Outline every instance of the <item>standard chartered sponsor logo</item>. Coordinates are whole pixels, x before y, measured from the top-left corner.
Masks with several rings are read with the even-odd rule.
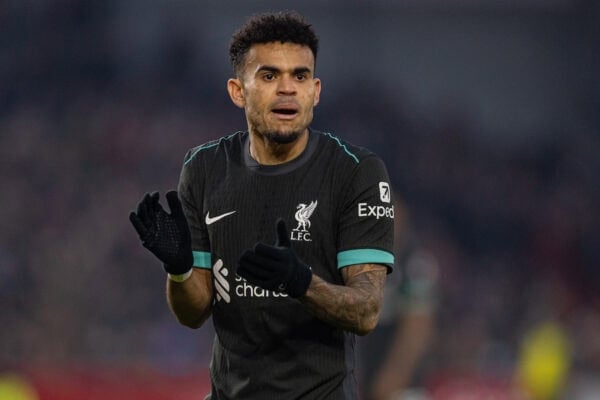
[[[229,292],[230,291],[230,287],[229,283],[226,278],[229,274],[228,269],[223,265],[223,261],[219,258],[213,266],[213,272],[215,288],[217,292],[216,295],[218,301],[222,300],[229,304],[231,300]]]
[[[247,298],[267,298],[271,297],[273,298],[288,297],[288,295],[284,293],[267,290],[253,285],[249,283],[244,279],[236,275],[235,295],[238,297]]]
[[[244,279],[236,275],[233,290],[232,292],[230,283],[227,279],[229,271],[224,265],[222,260],[218,259],[213,266],[213,275],[217,301],[223,301],[226,303],[231,303],[231,294],[241,298],[273,298],[288,297],[288,295],[284,293],[271,291],[255,286],[249,283]]]
[[[358,217],[374,217],[377,219],[384,217],[394,219],[394,207],[392,206],[386,207],[388,206],[372,206],[367,203],[358,203]]]

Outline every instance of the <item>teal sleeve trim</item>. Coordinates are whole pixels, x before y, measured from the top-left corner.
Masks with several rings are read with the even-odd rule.
[[[211,255],[211,253],[207,252],[197,251],[193,251],[193,266],[197,268],[210,269],[212,268]]]
[[[340,146],[344,151],[347,154],[357,163],[359,163],[359,159],[356,156],[356,155],[349,151],[345,144],[343,144],[341,140],[337,137],[333,135],[330,133],[326,133],[329,137],[337,142],[338,146]]]
[[[394,256],[392,253],[385,251],[373,249],[358,249],[354,250],[348,250],[337,253],[338,269],[351,265],[360,264],[383,264],[392,266],[394,263]]]

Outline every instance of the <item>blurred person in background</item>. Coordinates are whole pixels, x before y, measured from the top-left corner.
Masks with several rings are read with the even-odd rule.
[[[399,194],[395,194],[394,209],[396,272],[386,280],[384,302],[379,324],[372,334],[359,340],[361,390],[363,400],[376,400],[425,399],[426,395],[421,380],[426,358],[434,335],[439,268],[437,258],[418,240],[409,220],[409,213]]]
[[[314,76],[318,40],[311,26],[297,13],[255,15],[234,35],[229,52],[236,77],[227,82],[232,103],[245,110],[248,132],[239,132],[191,149],[186,155],[177,190],[165,194],[171,213],[164,212],[157,192],[146,194],[130,218],[144,245],[165,264],[168,302],[180,323],[197,329],[211,316],[216,329],[211,366],[212,399],[354,399],[358,397],[355,372],[355,336],[370,333],[378,322],[386,276],[393,266],[393,202],[387,171],[381,159],[371,152],[310,128],[314,108],[319,100],[321,81]]]

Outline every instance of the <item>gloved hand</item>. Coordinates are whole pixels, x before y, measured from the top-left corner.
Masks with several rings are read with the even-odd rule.
[[[144,247],[151,251],[156,257],[164,263],[164,267],[167,273],[174,275],[184,274],[192,268],[193,262],[193,256],[191,248],[191,234],[176,191],[170,191],[165,195],[172,214],[167,213],[159,202],[159,193],[146,194],[138,205],[137,212],[131,212],[129,218],[140,238]]]
[[[277,235],[275,245],[268,245],[259,242],[255,245],[253,250],[247,250],[241,257],[238,263],[237,274],[251,283],[264,289],[275,291],[284,292],[295,298],[304,295],[308,289],[312,278],[311,268],[298,258],[291,246],[288,232],[285,223],[282,219],[278,219],[276,225]]]

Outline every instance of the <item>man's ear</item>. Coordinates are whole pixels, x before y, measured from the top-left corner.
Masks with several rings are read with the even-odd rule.
[[[245,102],[244,91],[242,83],[240,79],[236,78],[230,78],[227,82],[227,89],[229,94],[232,101],[237,107],[241,108],[245,108]]]
[[[319,78],[315,78],[314,81],[315,88],[314,95],[314,106],[315,106],[319,103],[320,99],[321,87],[321,81]]]

